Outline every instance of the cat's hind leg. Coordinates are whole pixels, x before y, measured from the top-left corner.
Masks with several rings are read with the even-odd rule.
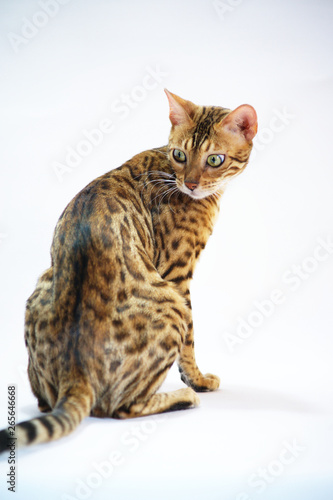
[[[116,418],[130,418],[189,408],[198,406],[200,401],[198,396],[192,388],[186,388],[166,393],[155,393],[159,388],[165,379],[170,368],[179,355],[181,344],[179,331],[167,327],[162,337],[158,334],[154,341],[151,338],[151,347],[154,347],[156,357],[146,372],[140,371],[140,380],[139,386],[141,390],[134,395],[132,401],[126,401],[125,404],[120,404],[113,413],[112,416]]]
[[[166,393],[158,393],[151,396],[147,401],[140,403],[135,403],[126,408],[119,408],[112,417],[124,419],[150,415],[165,412],[179,410],[196,407],[200,402],[199,398],[195,392],[190,388],[185,388]]]

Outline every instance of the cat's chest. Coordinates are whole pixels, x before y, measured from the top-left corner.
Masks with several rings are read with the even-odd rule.
[[[213,225],[217,214],[218,209],[203,201],[198,203],[177,204],[165,206],[153,212],[153,224],[155,236],[155,249],[154,262],[162,277],[168,279],[172,279],[191,278],[194,267],[213,229]]]

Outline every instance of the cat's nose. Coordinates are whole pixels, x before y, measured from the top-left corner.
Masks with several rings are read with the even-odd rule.
[[[194,182],[186,181],[184,183],[186,187],[192,191],[198,186],[198,182]]]

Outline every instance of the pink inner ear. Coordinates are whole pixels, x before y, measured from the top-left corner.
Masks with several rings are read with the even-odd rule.
[[[229,130],[235,133],[241,133],[249,143],[253,139],[257,132],[258,125],[257,120],[257,116],[256,112],[252,106],[246,104],[238,107],[227,116],[226,119],[222,121],[223,126],[227,126]]]
[[[164,89],[167,96],[169,102],[170,112],[169,117],[171,122],[173,126],[180,125],[191,125],[192,121],[186,109],[191,103],[171,93],[166,89]]]

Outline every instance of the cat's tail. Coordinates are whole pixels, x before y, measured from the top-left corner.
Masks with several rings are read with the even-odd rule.
[[[52,411],[46,415],[22,422],[16,425],[14,430],[10,427],[0,431],[0,453],[10,450],[12,446],[18,447],[25,446],[53,441],[65,436],[72,432],[80,423],[85,417],[89,415],[93,404],[93,394],[91,388],[87,383],[82,384],[75,384],[64,392],[58,399],[57,403]]]

